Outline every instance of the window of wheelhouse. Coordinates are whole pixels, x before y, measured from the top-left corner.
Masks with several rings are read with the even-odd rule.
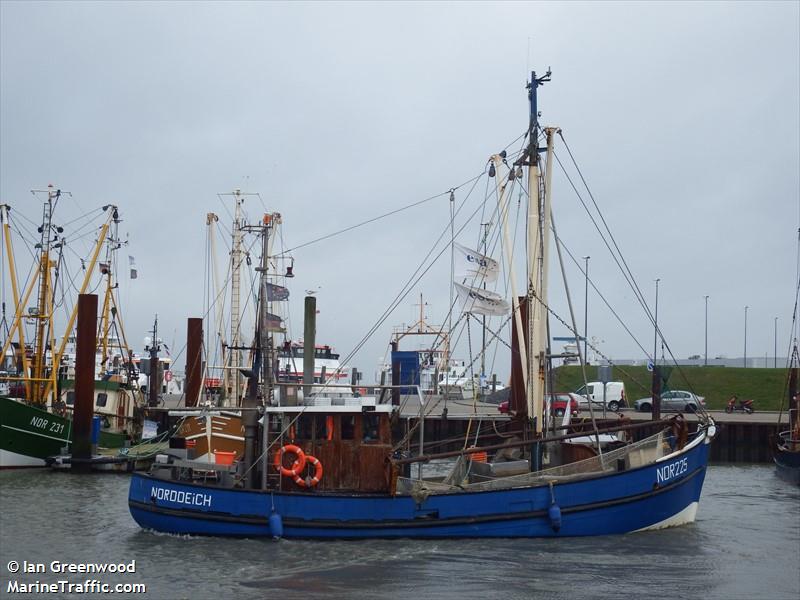
[[[107,403],[108,395],[102,392],[97,394],[96,402],[96,406],[99,407],[105,407]]]
[[[311,439],[314,424],[313,415],[300,415],[289,428],[289,438],[293,440],[306,440]]]
[[[379,430],[379,414],[372,412],[367,413],[363,413],[362,418],[362,438],[364,442],[376,442],[380,441]]]
[[[328,439],[332,439],[332,423],[329,423],[326,415],[314,415],[314,425],[315,441],[319,441]]]
[[[354,440],[355,436],[356,416],[352,414],[342,414],[340,418],[341,418],[341,440]]]
[[[73,391],[68,391],[66,395],[66,404],[69,406],[74,406],[75,400],[75,392]]]
[[[289,429],[289,438],[294,440],[306,441],[305,440],[320,441],[333,439],[334,426],[333,417],[322,414],[313,414],[309,415],[301,415]]]

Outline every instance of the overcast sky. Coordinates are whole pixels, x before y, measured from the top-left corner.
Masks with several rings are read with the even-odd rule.
[[[484,172],[487,158],[523,134],[529,117],[524,85],[530,70],[553,70],[553,79],[540,92],[541,123],[559,125],[648,303],[654,300],[654,280],[659,277],[659,321],[676,358],[704,353],[704,295],[709,295],[708,355],[738,357],[744,352],[744,306],[748,306],[747,356],[773,355],[774,320],[777,316],[779,357],[787,352],[796,287],[800,199],[800,5],[796,2],[664,3],[192,3],[0,2],[0,200],[38,222],[41,208],[28,190],[52,184],[73,194],[59,206],[62,223],[105,202],[119,205],[140,278],[120,281],[127,331],[138,351],[156,312],[165,341],[183,347],[187,316],[203,316],[206,212],[230,221],[218,194],[237,188],[261,195],[247,199],[247,213],[253,221],[267,208],[283,213],[285,245],[294,247],[347,226],[446,191]],[[447,195],[419,207],[294,252],[296,277],[291,283],[292,335],[301,337],[304,290],[318,289],[318,340],[348,354],[382,314],[449,221]],[[563,175],[556,169],[553,185],[554,212],[560,234],[575,257],[590,256],[589,276],[649,353],[652,349],[652,328]],[[425,295],[429,320],[440,323],[448,312],[448,256],[420,282],[351,362],[371,378],[394,325],[413,322],[418,293]],[[611,358],[643,358],[643,353],[592,291],[589,297],[589,332]],[[584,278],[576,266],[568,263],[568,277],[582,328]],[[552,309],[568,318],[559,276],[552,274]],[[473,192],[476,203],[486,197],[484,177]],[[478,239],[474,221],[462,243]],[[567,335],[566,328],[553,324],[554,335]],[[468,186],[455,192],[460,203]]]

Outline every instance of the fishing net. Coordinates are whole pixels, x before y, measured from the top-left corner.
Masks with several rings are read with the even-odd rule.
[[[476,476],[472,474],[469,478],[472,482],[468,482],[470,460],[461,455],[450,472],[444,479],[438,481],[398,478],[397,495],[410,495],[421,502],[430,495],[437,494],[506,489],[575,480],[598,474],[620,471],[649,464],[672,452],[666,436],[666,431],[662,431],[657,434],[615,450],[580,461],[532,472],[501,477],[483,476],[480,481],[475,481]]]

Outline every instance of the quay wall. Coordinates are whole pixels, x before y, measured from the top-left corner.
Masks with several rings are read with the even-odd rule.
[[[765,413],[750,415],[732,415],[713,413],[712,417],[717,425],[717,435],[710,448],[710,462],[720,464],[761,463],[772,463],[772,443],[777,430],[777,413]],[[502,434],[507,418],[499,419],[484,415],[471,420],[464,415],[426,418],[424,436],[426,453],[446,452],[464,447],[464,439],[469,438],[469,445],[473,445],[480,421],[481,435],[477,445],[487,445],[503,443]],[[648,420],[650,415],[625,411],[625,416],[636,422]],[[416,430],[410,436],[409,445],[413,453],[417,452],[420,431]],[[693,415],[685,415],[691,430],[696,429],[697,418]],[[415,427],[417,419],[412,417],[404,419],[406,430]],[[646,436],[656,432],[655,426],[651,432],[647,427],[638,431],[637,438]]]

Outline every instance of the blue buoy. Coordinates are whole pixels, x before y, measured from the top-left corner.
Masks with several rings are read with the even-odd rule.
[[[93,416],[90,443],[96,446],[99,442],[99,436],[101,429],[101,416]]]
[[[562,523],[561,509],[556,503],[552,503],[548,511],[548,515],[550,520],[551,527],[556,533],[560,530]]]
[[[283,535],[283,527],[282,518],[274,509],[269,518],[269,529],[272,536],[274,540],[280,539]]]

